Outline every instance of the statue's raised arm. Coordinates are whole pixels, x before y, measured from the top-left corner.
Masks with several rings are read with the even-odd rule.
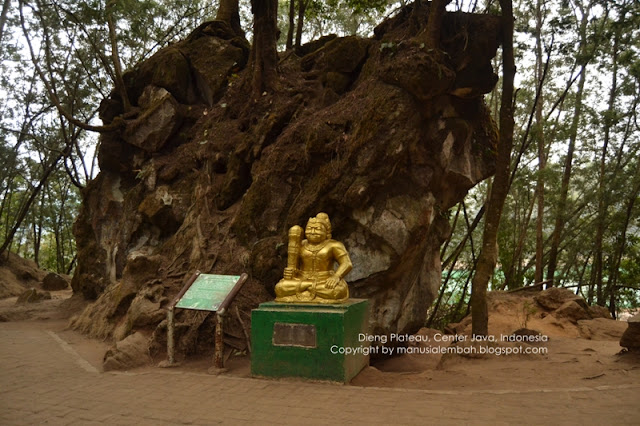
[[[302,240],[302,228],[298,226],[292,227],[289,232],[288,261],[283,274],[284,278],[278,282],[275,288],[277,302],[307,303],[340,303],[346,301],[349,297],[349,289],[343,277],[352,269],[352,264],[345,246],[341,242],[331,239],[331,224],[327,213],[319,213],[316,217],[310,218],[304,231],[306,239]],[[336,262],[339,266],[334,270]]]

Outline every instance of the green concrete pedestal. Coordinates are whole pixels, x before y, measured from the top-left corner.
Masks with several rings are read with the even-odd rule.
[[[340,382],[347,383],[368,364],[368,342],[359,342],[359,334],[367,333],[368,321],[368,303],[366,299],[350,299],[343,304],[299,304],[268,302],[262,304],[252,312],[252,340],[251,371],[253,376],[278,377],[296,377]]]

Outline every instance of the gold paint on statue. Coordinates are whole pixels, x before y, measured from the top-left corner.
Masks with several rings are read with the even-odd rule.
[[[341,242],[331,239],[331,226],[328,215],[324,213],[318,213],[317,217],[310,218],[304,232],[306,239],[302,240],[303,234],[301,226],[293,226],[289,231],[288,262],[283,274],[284,278],[275,285],[276,302],[305,303],[340,303],[346,301],[349,297],[349,292],[347,284],[343,278],[352,268],[352,264],[345,247]],[[334,270],[334,263],[338,263],[338,268]]]

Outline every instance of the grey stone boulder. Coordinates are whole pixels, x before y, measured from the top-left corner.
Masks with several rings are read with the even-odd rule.
[[[132,145],[151,153],[158,152],[171,137],[182,122],[182,115],[178,103],[172,95],[165,89],[153,86],[147,86],[140,98],[139,102],[144,109],[141,115],[136,119],[127,124],[123,137],[126,142]]]
[[[533,298],[542,308],[553,311],[559,308],[568,301],[574,301],[588,310],[588,307],[584,299],[567,289],[562,288],[552,287],[542,292]]]
[[[46,275],[42,282],[42,289],[48,291],[53,291],[64,290],[69,287],[69,283],[61,276],[53,272]]]
[[[631,351],[640,352],[640,314],[637,314],[628,320],[628,326],[626,330],[623,334],[620,340],[620,346],[625,347]]]
[[[596,305],[594,306],[590,306],[589,309],[589,314],[590,312],[592,318],[598,318],[613,319],[611,315],[611,314],[607,308],[603,306]]]
[[[148,340],[141,332],[136,332],[117,343],[105,353],[103,364],[103,371],[124,370],[151,364],[152,360],[149,354],[148,345]]]
[[[581,320],[592,319],[589,311],[582,306],[575,300],[569,300],[561,305],[553,314],[557,318],[564,318],[570,321],[575,324]]]

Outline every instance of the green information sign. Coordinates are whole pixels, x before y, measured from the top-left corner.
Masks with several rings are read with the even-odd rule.
[[[240,276],[206,274],[200,274],[175,306],[179,308],[200,310],[213,311],[217,311],[220,305],[230,293]]]

